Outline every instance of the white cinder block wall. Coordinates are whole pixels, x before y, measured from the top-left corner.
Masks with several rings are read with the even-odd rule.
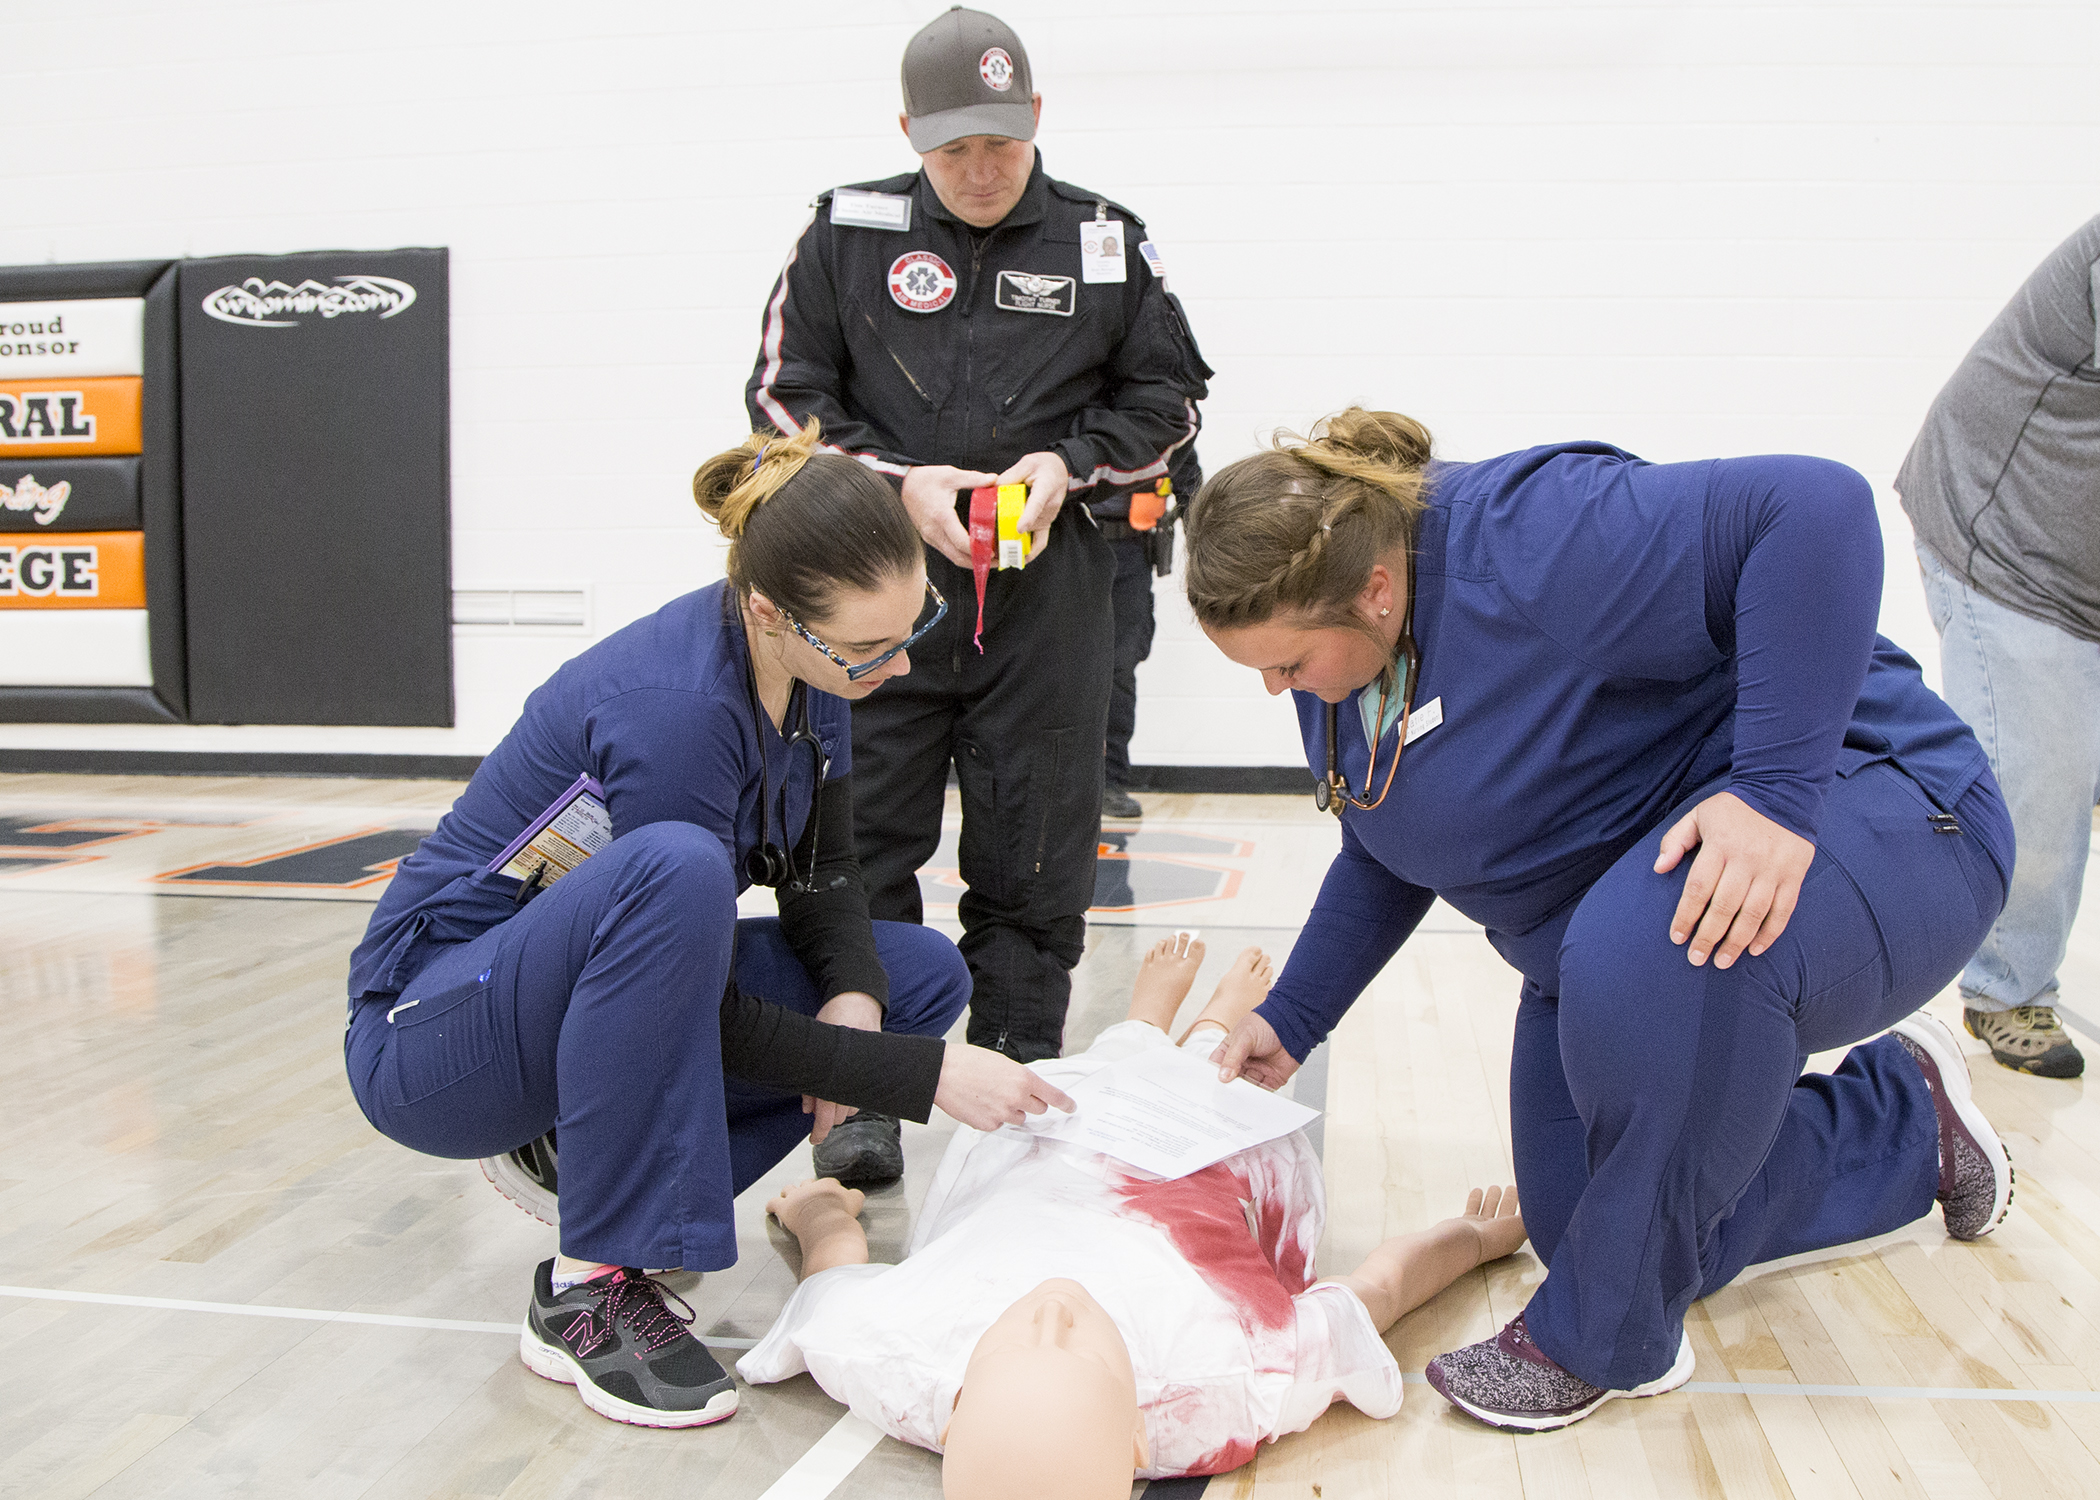
[[[1236,4],[1229,0],[1014,0],[998,8],[1028,41],[1046,103],[1041,144],[1051,172],[1126,201],[1150,221],[1216,376],[1200,452],[1215,469],[1267,432],[1354,400],[1397,407],[1427,420],[1447,455],[1470,458],[1553,438],[1602,437],[1657,460],[1778,450],[1826,454],[1863,470],[1882,496],[1890,560],[1883,628],[1932,663],[1932,638],[1889,483],[1929,399],[1971,341],[2041,255],[2100,207],[2100,8],[2089,4],[1662,3]],[[11,103],[0,165],[0,264],[427,244],[452,247],[454,575],[458,587],[590,586],[591,633],[459,631],[453,730],[0,725],[0,746],[472,754],[492,746],[531,687],[587,642],[720,573],[685,486],[696,460],[737,438],[761,302],[816,190],[913,165],[896,125],[898,53],[937,0],[606,5],[372,0],[354,7],[210,0],[0,0],[0,50]],[[1288,764],[1298,759],[1290,714],[1209,649],[1164,584],[1160,641],[1145,670],[1135,760],[1155,764]]]

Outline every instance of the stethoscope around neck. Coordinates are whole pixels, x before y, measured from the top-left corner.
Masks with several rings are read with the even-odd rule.
[[[815,885],[818,847],[812,831],[810,869],[797,876],[789,853],[769,837],[772,795],[763,735],[766,724],[756,685],[756,672],[746,628],[744,682],[752,716],[760,779],[759,840],[745,856],[744,873],[751,884],[801,894],[844,885],[845,876],[836,876],[822,888]],[[829,773],[830,758],[821,740],[811,731],[807,684],[797,679],[792,686],[788,715],[795,716],[795,728],[785,737],[787,778],[792,779],[792,759],[798,745],[809,745],[813,757],[810,820],[818,818],[816,800]],[[787,837],[786,786],[784,782],[780,815],[782,836]]]
[[[1407,738],[1411,710],[1420,673],[1420,655],[1413,636],[1415,574],[1411,549],[1407,559],[1407,598],[1395,658],[1380,679],[1379,704],[1368,739],[1368,759],[1362,795],[1354,794],[1346,777],[1340,772],[1338,757],[1339,704],[1325,704],[1326,759],[1325,778],[1316,780],[1313,793],[1316,807],[1340,818],[1347,807],[1366,812],[1377,810],[1390,791]],[[1374,800],[1371,790],[1376,779],[1378,747],[1382,741],[1385,715],[1394,692],[1398,693],[1402,706],[1394,750],[1383,782]]]

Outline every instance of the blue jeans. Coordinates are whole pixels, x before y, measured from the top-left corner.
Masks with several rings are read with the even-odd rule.
[[[2001,1011],[2028,1004],[2053,1005],[2071,926],[2078,910],[2100,780],[2100,646],[1995,602],[1962,583],[1927,547],[1918,549],[1928,607],[1941,638],[1943,697],[1975,730],[2009,806],[2019,855],[2004,911],[1960,976],[1964,1004],[1979,1010]]]
[[[824,1001],[773,919],[735,919],[736,882],[720,841],[695,825],[665,821],[623,834],[499,926],[433,955],[399,995],[360,1002],[345,1041],[352,1090],[371,1124],[395,1141],[430,1155],[470,1159],[501,1154],[559,1126],[562,1251],[602,1263],[715,1270],[735,1263],[732,1199],[809,1134],[798,1096],[723,1077],[719,1007],[731,970],[743,991],[812,1016]],[[875,946],[892,985],[884,1030],[939,1037],[961,1012],[971,992],[968,973],[952,942],[923,927],[878,921]]]

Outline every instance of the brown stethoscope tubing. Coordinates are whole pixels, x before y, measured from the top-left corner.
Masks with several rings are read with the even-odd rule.
[[[1368,812],[1380,807],[1391,788],[1407,737],[1407,729],[1420,672],[1419,655],[1411,633],[1415,598],[1415,583],[1411,546],[1407,558],[1407,601],[1397,647],[1399,658],[1407,662],[1408,668],[1401,719],[1397,727],[1396,744],[1386,777],[1375,800],[1368,801],[1376,774],[1376,760],[1381,733],[1374,734],[1370,740],[1365,784],[1361,798],[1352,793],[1338,766],[1339,704],[1326,704],[1326,779],[1315,783],[1314,794],[1316,806],[1341,818],[1345,806]],[[1376,723],[1382,724],[1389,695],[1382,685]]]

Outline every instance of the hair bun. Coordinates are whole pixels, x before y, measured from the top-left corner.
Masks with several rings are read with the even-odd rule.
[[[788,436],[775,431],[754,431],[745,442],[702,463],[693,477],[693,495],[698,506],[715,521],[725,538],[734,541],[743,535],[752,513],[781,489],[822,447],[820,423],[813,416],[800,432]]]
[[[1357,405],[1323,419],[1312,431],[1309,445],[1320,445],[1377,463],[1405,470],[1418,469],[1431,458],[1431,436],[1427,428],[1415,419],[1398,413],[1368,410]]]

